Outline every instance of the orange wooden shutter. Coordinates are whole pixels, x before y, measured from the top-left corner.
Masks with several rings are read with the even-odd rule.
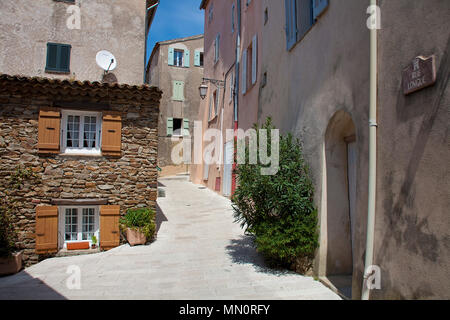
[[[36,208],[36,253],[41,254],[49,253],[53,253],[57,252],[58,248],[58,208],[55,206],[41,206]]]
[[[38,132],[38,145],[39,153],[59,153],[60,147],[60,128],[61,116],[60,111],[54,108],[41,108],[39,113]]]
[[[100,206],[100,247],[103,249],[108,250],[113,248],[119,246],[120,242],[119,224],[120,210],[120,206],[108,206]]]
[[[115,112],[111,112],[103,112],[102,135],[102,151],[103,155],[112,156],[121,156],[121,136],[122,122],[121,115]]]

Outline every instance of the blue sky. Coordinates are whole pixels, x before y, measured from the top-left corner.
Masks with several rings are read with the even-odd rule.
[[[161,0],[158,6],[154,20],[149,33],[148,50],[147,60],[148,59],[156,42],[201,34],[204,32],[204,11],[199,9],[201,0]]]

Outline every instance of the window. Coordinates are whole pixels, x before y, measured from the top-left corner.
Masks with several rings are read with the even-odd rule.
[[[182,136],[182,129],[183,119],[175,118],[173,120],[173,135],[176,136]]]
[[[182,81],[173,81],[173,95],[172,100],[177,101],[184,101],[184,82]]]
[[[183,118],[185,119],[177,118],[167,118],[167,136],[189,136],[190,132],[189,131],[189,119]]]
[[[194,63],[195,66],[202,67],[204,66],[204,55],[203,51],[199,50],[195,50]]]
[[[268,15],[268,8],[266,8],[264,12],[264,25],[266,25],[268,21],[269,16]]]
[[[62,111],[62,124],[61,128],[62,144],[63,148],[62,152],[68,154],[79,154],[77,153],[87,154],[100,155],[101,151],[100,147],[101,127],[101,113],[95,112],[73,111]]]
[[[47,72],[70,73],[70,63],[71,45],[66,44],[48,43],[47,46],[47,53],[46,66],[45,71]]]
[[[287,50],[290,50],[297,42],[301,40],[327,8],[330,0],[285,0],[286,22],[286,32]]]
[[[235,27],[235,14],[234,16],[235,8],[235,4],[233,4],[231,10],[231,32],[234,33]]]
[[[212,23],[211,22],[213,18],[213,5],[211,5],[210,9],[209,7],[208,16],[208,23]]]
[[[94,235],[99,240],[99,210],[98,206],[64,206],[59,208],[59,231],[61,243],[64,243],[64,248],[66,248],[66,244],[72,242],[85,242],[83,241],[91,242]]]
[[[173,64],[174,66],[183,67],[184,50],[179,50],[175,49],[174,52],[174,60]]]
[[[258,50],[257,39],[257,35],[255,35],[252,40],[250,46],[243,52],[242,61],[242,93],[244,94],[256,83],[257,77],[257,54]]]
[[[220,88],[216,89],[211,95],[209,102],[209,121],[213,120],[218,114],[220,99]]]
[[[218,60],[219,60],[220,54],[220,35],[219,33],[216,37],[214,44],[214,54],[215,52],[214,58],[215,56],[214,61],[216,64]]]

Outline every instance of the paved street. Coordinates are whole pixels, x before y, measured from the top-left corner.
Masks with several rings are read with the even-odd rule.
[[[157,240],[149,246],[130,247],[125,245],[104,253],[80,256],[48,259],[13,276],[0,278],[0,299],[214,299],[341,299],[336,294],[314,279],[283,271],[276,271],[268,269],[251,245],[251,241],[233,221],[231,205],[229,200],[199,186],[187,182],[184,177],[173,177],[160,180],[160,186],[166,190],[166,197],[157,200],[160,208],[157,219],[160,226]],[[68,289],[66,280],[71,276],[67,271],[70,266],[79,267],[81,272],[81,289]]]

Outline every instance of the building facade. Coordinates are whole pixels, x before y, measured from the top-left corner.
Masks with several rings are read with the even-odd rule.
[[[153,0],[118,0],[113,2],[105,0],[96,0],[92,1],[80,0],[67,1],[63,0],[38,0],[34,1],[20,0],[5,0],[0,3],[0,38],[2,45],[0,49],[0,73],[63,79],[67,78],[84,81],[102,81],[104,72],[96,63],[96,54],[102,50],[107,50],[115,56],[117,66],[110,74],[108,78],[115,82],[131,84],[140,84],[144,83],[145,57],[145,39],[156,9],[145,10],[157,2]]]
[[[315,201],[319,210],[320,228],[320,245],[315,262],[315,272],[321,279],[350,297],[360,300],[365,267],[368,210],[370,126],[377,126],[377,162],[373,265],[379,268],[380,289],[371,290],[370,299],[419,299],[448,298],[450,294],[448,286],[444,281],[450,264],[450,251],[448,246],[449,204],[448,192],[441,192],[449,189],[448,169],[449,151],[448,110],[450,93],[448,88],[449,48],[448,22],[449,2],[440,0],[424,1],[378,1],[381,17],[381,29],[377,30],[378,46],[371,51],[368,23],[370,1],[329,1],[285,0],[282,6],[278,2],[263,0],[261,15],[268,17],[262,28],[262,71],[268,81],[260,88],[258,105],[250,106],[258,110],[258,121],[262,122],[270,115],[282,133],[291,132],[302,140],[304,154],[310,167],[315,189]],[[405,93],[405,68],[414,65],[411,69],[418,77],[424,71],[417,65],[433,55],[437,75],[435,84],[413,93]],[[369,118],[370,94],[370,52],[378,54],[376,90],[377,120]]]
[[[93,235],[97,238],[100,249],[107,250],[119,245],[121,238],[119,228],[119,217],[133,207],[147,207],[156,211],[157,185],[158,118],[161,90],[144,84],[145,56],[145,39],[156,11],[156,1],[112,1],[95,0],[57,1],[50,0],[26,1],[7,1],[0,2],[0,106],[0,154],[1,172],[0,196],[19,204],[18,213],[13,218],[18,235],[18,247],[22,251],[25,264],[30,265],[42,259],[70,249],[89,249],[94,246]],[[96,64],[96,54],[103,49],[114,53],[117,68],[106,73]],[[9,181],[23,170],[31,171],[35,175],[19,190],[12,190]]]
[[[18,236],[18,248],[23,251],[23,258],[26,265],[35,263],[42,259],[71,248],[88,249],[92,247],[92,236],[96,236],[100,249],[107,250],[120,244],[119,219],[129,208],[146,207],[156,211],[157,185],[157,129],[158,105],[161,93],[158,89],[144,86],[113,85],[0,75],[0,164],[2,169],[0,175],[0,196],[8,198],[11,203],[18,203],[18,214],[13,217]],[[15,190],[10,183],[18,170],[30,170],[36,175],[25,180],[20,190]]]
[[[191,175],[193,182],[205,184],[209,188],[225,196],[231,196],[235,184],[235,180],[232,173],[234,152],[234,137],[226,134],[228,130],[239,128],[246,130],[252,127],[257,121],[257,108],[252,108],[258,104],[259,89],[262,78],[260,61],[262,56],[259,43],[263,18],[261,14],[261,1],[218,1],[210,0],[201,2],[201,9],[205,11],[205,78],[209,79],[207,96],[202,102],[201,108],[202,132],[212,128],[221,133],[214,138],[218,146],[211,154],[216,160],[213,164],[202,161],[202,165],[198,165]],[[202,159],[210,143],[207,139],[203,139],[201,154],[197,157]]]
[[[172,159],[172,152],[176,152],[176,146],[188,142],[183,140],[193,136],[194,121],[199,119],[200,98],[198,89],[202,82],[203,74],[203,61],[204,47],[203,34],[185,38],[158,42],[153,49],[147,69],[146,80],[150,85],[158,87],[163,91],[159,119],[159,145],[158,166],[162,169],[161,176],[189,172],[190,166],[184,162],[180,164],[176,159]]]

